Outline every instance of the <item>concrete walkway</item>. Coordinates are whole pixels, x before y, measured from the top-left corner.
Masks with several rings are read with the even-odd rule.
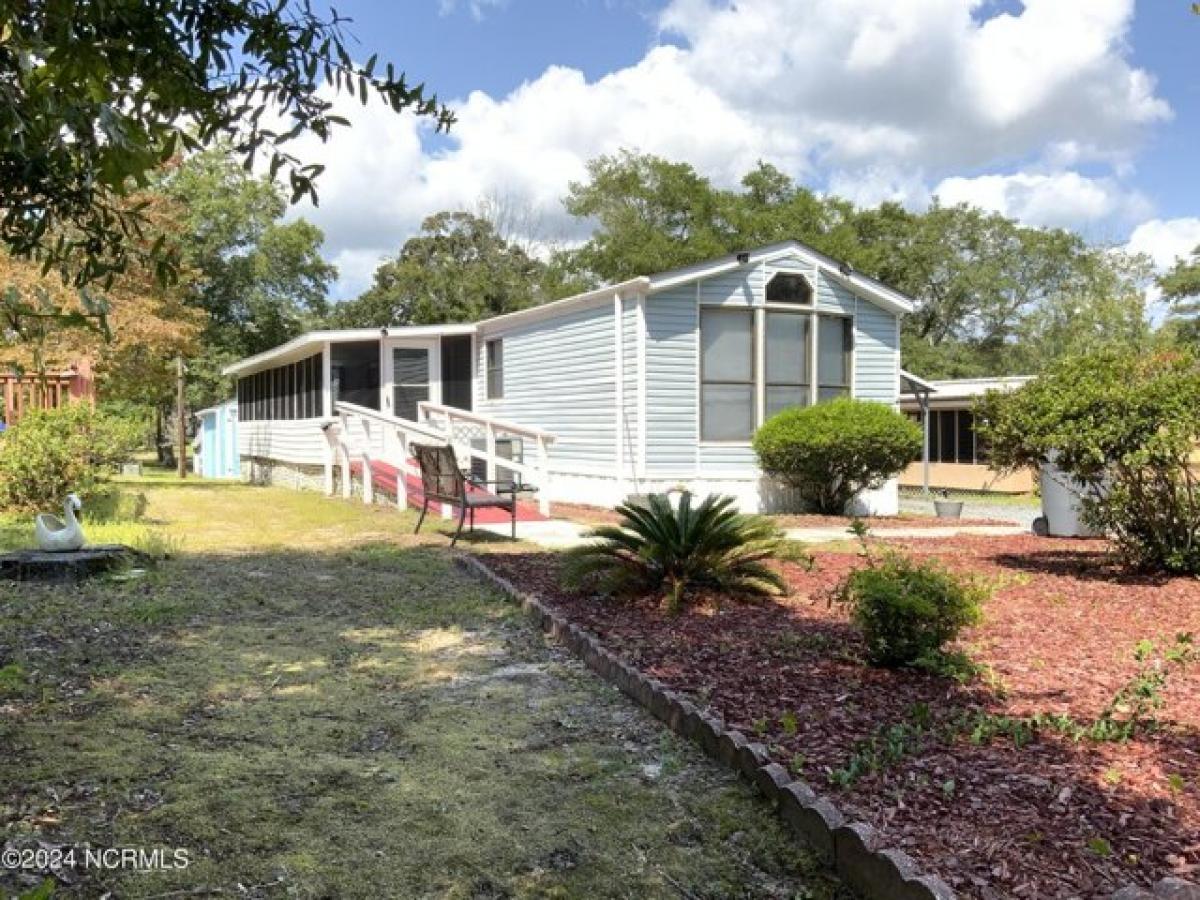
[[[1029,531],[1028,527],[1017,525],[1002,525],[990,526],[968,525],[957,526],[950,525],[931,527],[871,527],[870,536],[878,538],[916,538],[943,539],[961,535],[988,536],[1007,536],[1025,534]],[[833,527],[807,528],[786,528],[785,533],[790,540],[812,543],[821,543],[853,538],[853,534],[846,528]]]
[[[1008,536],[1028,533],[1028,527],[1023,525],[948,525],[932,527],[871,527],[871,535],[878,538],[916,538],[945,539],[960,535],[991,536]],[[552,519],[538,522],[518,522],[517,533],[519,539],[550,549],[565,549],[581,544],[590,526],[563,519]],[[846,527],[820,527],[808,528],[798,527],[785,530],[786,536],[792,540],[810,543],[823,543],[853,538]],[[477,524],[476,531],[485,531],[507,539],[511,534],[510,523],[496,524]]]

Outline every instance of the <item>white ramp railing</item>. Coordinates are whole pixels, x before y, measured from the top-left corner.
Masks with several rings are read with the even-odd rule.
[[[485,465],[487,481],[496,481],[499,468],[518,474],[523,482],[538,488],[536,496],[540,512],[545,516],[550,514],[549,490],[550,486],[550,449],[557,437],[546,430],[427,401],[418,403],[419,415],[424,422],[446,435],[460,460],[479,460]],[[505,440],[521,442],[521,457],[500,455],[497,451],[497,443]],[[528,442],[535,451],[531,456],[524,447]]]
[[[372,461],[382,461],[398,470],[397,499],[401,507],[407,504],[407,477],[419,479],[421,473],[413,460],[412,443],[450,444],[463,467],[470,467],[472,460],[480,460],[486,468],[487,480],[496,481],[498,469],[502,468],[519,476],[521,481],[536,486],[539,511],[549,516],[549,450],[556,436],[543,430],[431,402],[419,403],[419,423],[355,404],[340,401],[334,404],[336,419],[323,425],[329,446],[325,476],[326,494],[333,495],[335,467],[340,468],[342,496],[350,498],[352,491],[352,462],[358,460],[361,464],[364,503],[374,501]],[[520,441],[521,456],[499,454],[496,444],[506,440]],[[532,456],[524,449],[527,442],[534,450]]]

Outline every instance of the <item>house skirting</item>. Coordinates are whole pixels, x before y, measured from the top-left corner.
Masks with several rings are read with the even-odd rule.
[[[748,513],[783,513],[804,512],[803,506],[796,491],[760,475],[753,475],[742,478],[715,478],[695,477],[682,479],[660,478],[627,478],[621,481],[611,476],[554,473],[549,490],[550,501],[575,503],[612,508],[630,495],[659,493],[685,488],[698,497],[713,494],[730,495],[736,499],[740,511]],[[897,514],[899,508],[897,480],[893,479],[877,490],[864,492],[853,503],[851,513],[868,516],[888,516]]]
[[[325,467],[320,465],[290,463],[259,457],[242,456],[240,468],[242,480],[253,484],[285,487],[304,490],[324,491],[325,483]]]
[[[929,467],[929,485],[931,489],[982,491],[1019,494],[1032,492],[1034,488],[1034,476],[1031,471],[1022,469],[1012,473],[1001,473],[980,464],[930,462]],[[905,487],[922,487],[924,476],[922,462],[914,462],[900,475],[900,484]]]

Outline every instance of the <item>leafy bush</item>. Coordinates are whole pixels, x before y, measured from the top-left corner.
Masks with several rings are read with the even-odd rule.
[[[856,495],[865,490],[878,488],[921,454],[922,436],[919,428],[898,412],[882,404],[845,398],[840,398],[817,406],[787,409],[767,421],[754,437],[754,448],[763,471],[782,480],[797,490],[807,505],[819,513],[840,515]]]
[[[143,440],[142,424],[134,418],[93,409],[87,404],[75,403],[56,409],[30,411],[0,439],[0,508],[22,511],[44,511],[55,508],[72,490],[86,497],[92,495],[108,470],[138,447]]]
[[[1090,525],[1110,535],[1123,559],[1135,568],[1189,574],[1200,572],[1200,357],[1179,349],[1149,355],[1111,349],[1065,360],[1010,395],[990,394],[978,405],[979,431],[991,448],[993,465],[1007,469],[1042,465],[1053,453],[1055,464],[1085,486],[1084,515]]]
[[[861,628],[867,647],[868,658],[875,665],[889,667],[913,665],[936,654],[964,628],[979,621],[986,592],[978,583],[958,576],[931,560],[919,561],[894,551],[889,551],[878,557],[867,554],[867,565],[851,572],[837,588],[834,600],[850,606],[852,620]]]
[[[694,507],[692,495],[684,491],[677,507],[663,494],[650,495],[644,502],[632,502],[616,507],[622,518],[620,525],[598,527],[587,535],[595,540],[569,551],[563,573],[564,583],[571,588],[593,587],[608,595],[641,595],[665,591],[669,608],[680,609],[695,588],[706,587],[732,593],[765,595],[785,592],[785,581],[764,562],[777,554],[783,544],[780,532],[767,520],[737,513],[732,497],[710,495]]]

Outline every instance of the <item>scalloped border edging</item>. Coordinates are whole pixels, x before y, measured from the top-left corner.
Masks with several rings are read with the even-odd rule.
[[[906,852],[884,846],[878,833],[867,823],[848,822],[836,806],[801,780],[793,780],[782,766],[770,762],[765,748],[736,730],[727,730],[721,720],[706,714],[658,680],[650,678],[602,646],[598,638],[550,609],[535,595],[521,591],[475,556],[456,553],[455,562],[479,576],[516,601],[537,625],[577,655],[588,667],[638,703],[679,735],[699,745],[707,755],[721,762],[757,787],[793,831],[834,869],[839,878],[869,900],[954,900],[957,895],[940,877],[920,872],[916,863]]]

